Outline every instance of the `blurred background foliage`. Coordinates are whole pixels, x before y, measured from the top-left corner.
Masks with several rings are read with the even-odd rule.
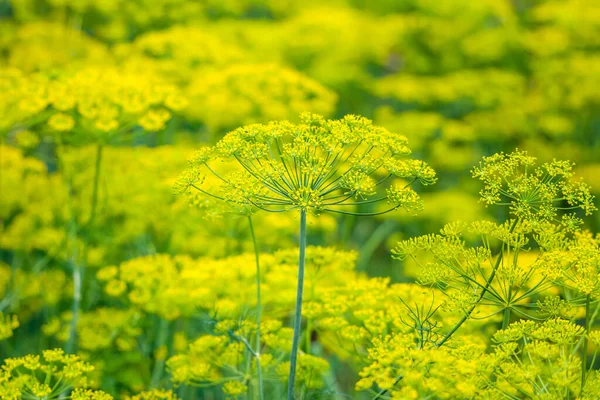
[[[545,162],[556,158],[576,161],[576,171],[600,195],[600,2],[585,0],[334,0],[327,3],[311,0],[0,0],[0,277],[1,311],[17,315],[21,325],[16,336],[0,342],[1,357],[62,344],[72,295],[70,265],[84,253],[85,274],[81,321],[80,348],[97,357],[109,371],[119,371],[123,364],[137,365],[117,382],[107,372],[103,387],[112,390],[139,390],[158,378],[147,369],[154,357],[148,347],[141,353],[129,351],[136,342],[155,343],[130,325],[146,311],[124,308],[119,315],[106,313],[102,307],[114,306],[94,276],[99,269],[156,253],[223,258],[253,250],[245,218],[208,220],[182,198],[175,197],[171,188],[194,148],[201,143],[213,143],[238,125],[282,119],[297,121],[301,111],[312,111],[332,118],[354,113],[373,119],[374,123],[407,136],[415,157],[429,162],[438,173],[439,183],[423,191],[424,210],[415,217],[398,213],[385,219],[323,216],[311,219],[309,243],[358,250],[357,269],[368,276],[388,276],[396,283],[414,281],[414,267],[389,258],[389,249],[399,239],[436,231],[452,220],[505,219],[506,213],[482,205],[469,171],[485,155],[521,148]],[[264,252],[295,246],[297,217],[262,214],[256,216],[258,243]],[[118,326],[121,358],[110,353],[110,345],[93,338],[93,324]],[[598,215],[586,222],[593,233],[600,230]],[[103,156],[98,175],[93,160],[100,148]],[[146,327],[161,323],[153,316],[142,324]],[[38,334],[43,324],[47,335]]]

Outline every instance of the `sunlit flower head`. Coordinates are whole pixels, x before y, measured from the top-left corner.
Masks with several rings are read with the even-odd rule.
[[[312,213],[331,212],[358,215],[372,215],[377,213],[362,211],[361,207],[380,202],[388,202],[389,206],[383,213],[402,208],[412,211],[421,208],[419,195],[409,186],[417,180],[426,185],[436,182],[435,172],[425,162],[405,158],[410,152],[405,137],[374,125],[366,118],[350,115],[338,120],[328,120],[318,115],[306,113],[301,115],[301,124],[295,124],[285,121],[251,125],[240,128],[228,134],[213,147],[206,147],[198,151],[190,163],[190,168],[184,172],[177,184],[177,189],[182,192],[192,188],[206,195],[236,206],[275,212],[302,210]],[[214,187],[204,187],[205,176],[210,174],[218,176],[220,184]],[[219,171],[225,166],[230,167],[223,176]]]
[[[482,202],[489,204],[508,206],[511,214],[520,219],[532,222],[552,222],[558,220],[559,212],[563,212],[562,223],[568,230],[575,230],[582,222],[576,215],[576,210],[582,210],[586,216],[596,210],[593,196],[588,185],[581,181],[574,180],[572,170],[573,164],[568,161],[554,161],[538,166],[535,157],[529,156],[526,152],[517,150],[511,154],[500,153],[485,158],[472,172],[473,176],[486,184],[480,192]]]

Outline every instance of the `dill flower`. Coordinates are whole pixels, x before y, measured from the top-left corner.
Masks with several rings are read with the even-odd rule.
[[[566,243],[561,247],[555,248],[548,252],[544,253],[536,263],[541,272],[551,280],[561,286],[580,293],[584,295],[592,295],[596,298],[600,293],[600,238],[594,236],[588,231],[578,233],[573,240]]]
[[[179,398],[172,390],[158,389],[154,389],[152,390],[148,390],[132,396],[128,396],[124,399],[129,400],[179,400]]]
[[[418,180],[424,185],[435,183],[435,172],[422,161],[404,159],[410,152],[405,137],[375,126],[366,118],[349,115],[340,120],[328,120],[316,114],[301,114],[301,123],[273,122],[265,125],[255,124],[240,128],[228,134],[213,147],[206,147],[198,151],[190,163],[190,168],[184,172],[177,185],[182,193],[193,188],[204,194],[238,207],[254,208],[270,212],[283,212],[295,210],[300,211],[300,241],[294,334],[291,352],[290,374],[288,382],[288,400],[294,398],[296,365],[299,345],[306,250],[306,215],[327,212],[354,215],[378,215],[396,210],[401,207],[409,211],[419,210],[421,206],[419,195],[409,186]],[[345,207],[359,207],[382,202],[390,204],[387,210],[375,212],[354,211]],[[204,178],[208,173],[216,176],[222,183],[217,188],[203,188]],[[235,169],[222,176],[212,168],[217,163],[233,163]],[[392,177],[405,179],[410,181],[402,186],[387,183]],[[385,187],[385,194],[378,195],[377,187],[381,185]]]
[[[57,112],[48,122],[49,127],[55,131],[69,133],[62,136],[63,142],[74,144],[96,143],[105,144],[119,138],[119,134],[129,133],[137,124],[147,131],[156,131],[164,128],[165,123],[171,118],[171,112],[166,110],[179,111],[186,104],[178,100],[181,96],[173,85],[167,84],[151,72],[134,71],[113,66],[94,67],[88,66],[72,72],[64,73],[51,80],[48,86],[49,105]]]
[[[254,253],[250,253],[222,258],[201,257],[196,259],[185,255],[173,256],[162,254],[140,257],[98,270],[96,276],[109,296],[126,304],[141,309],[145,313],[158,316],[170,321],[182,318],[189,318],[201,311],[205,313],[217,312],[220,318],[243,318],[257,301],[252,283],[255,278],[254,263]],[[283,310],[292,308],[295,283],[288,278],[296,270],[297,254],[296,250],[281,250],[272,254],[260,253],[261,265],[261,279],[264,283],[262,307],[267,316],[273,310]],[[327,248],[310,246],[306,260],[306,285],[316,286],[319,281],[325,287],[337,286],[356,278],[353,269],[356,258],[356,253]],[[87,319],[90,324],[94,315],[98,325],[89,329],[101,332],[121,325],[131,314],[109,309],[102,312],[100,308]],[[105,319],[116,324],[105,327],[100,326]],[[307,294],[308,300],[317,300],[319,295],[316,291],[314,296]],[[212,281],[210,289],[204,284]],[[119,291],[113,291],[113,287],[119,287]]]
[[[70,131],[75,125],[74,119],[70,116],[62,113],[58,113],[53,115],[53,116],[49,118],[48,123],[49,127],[57,131],[62,132]]]
[[[368,354],[369,364],[359,372],[360,379],[356,384],[356,390],[367,390],[374,385],[389,392],[393,398],[411,398],[424,398],[428,397],[437,398],[470,398],[480,391],[486,382],[490,364],[484,357],[484,346],[471,343],[466,343],[454,348],[418,348],[415,344],[413,335],[398,333],[374,339]],[[403,377],[399,381],[398,376]]]
[[[83,351],[98,353],[103,350],[116,349],[121,352],[128,352],[137,348],[136,338],[140,336],[142,331],[139,325],[140,316],[139,312],[133,309],[120,309],[103,307],[83,313],[78,317],[77,326],[78,346]],[[61,315],[52,319],[41,328],[45,335],[54,337],[65,343],[69,337],[69,330],[72,317],[72,312],[66,312]]]
[[[466,100],[481,108],[496,107],[514,101],[515,97],[525,92],[525,78],[519,74],[512,71],[490,68],[481,70],[473,70],[465,69],[438,76],[422,76],[406,74],[391,75],[382,79],[377,82],[376,90],[383,97],[391,97],[406,103],[416,103],[426,106],[437,105],[454,102],[458,100]],[[478,90],[483,84],[487,87],[486,91]]]
[[[202,148],[190,161],[190,167],[180,178],[178,186],[182,192],[191,188],[234,205],[247,206],[273,212],[300,210],[315,214],[330,212],[346,214],[353,213],[344,209],[385,201],[390,205],[386,212],[398,209],[417,210],[421,207],[418,194],[408,187],[417,180],[426,185],[436,182],[435,172],[422,161],[405,159],[410,152],[405,137],[375,126],[365,118],[349,115],[340,120],[327,120],[320,116],[306,113],[301,115],[301,123],[273,122],[263,125],[256,124],[237,129],[227,135],[213,147]],[[220,182],[219,186],[207,188],[203,186],[204,175],[216,174]],[[218,174],[219,163],[231,163],[237,167],[223,176]],[[403,186],[389,184],[395,177],[411,181]],[[377,197],[378,187],[387,187],[384,194]],[[355,212],[359,215],[373,213]]]
[[[111,400],[114,398],[107,393],[103,392],[99,390],[95,390],[76,388],[71,394],[71,399],[74,400]]]
[[[215,68],[222,68],[233,63],[240,63],[249,56],[239,47],[222,39],[217,35],[209,33],[204,27],[190,26],[173,26],[163,30],[147,32],[137,37],[133,42],[119,45],[115,50],[117,57],[122,59],[127,68],[143,70],[150,68],[161,74],[166,80],[182,85],[188,85],[195,75]]]
[[[48,79],[39,74],[27,74],[16,68],[9,67],[0,69],[0,138],[9,133],[14,127],[30,127],[44,121],[49,115],[45,111],[49,101],[47,89],[48,83]]]
[[[5,327],[14,326],[11,330],[18,327],[18,322],[14,321],[16,317],[22,323],[29,320],[30,318],[45,307],[52,307],[69,298],[71,294],[66,287],[69,282],[64,271],[56,269],[49,269],[35,273],[22,270],[12,271],[10,267],[0,261],[0,297],[12,300],[10,304],[18,304],[18,308],[14,308],[17,316],[9,316],[5,314],[4,318]]]
[[[13,336],[13,331],[19,327],[19,321],[16,315],[6,315],[0,312],[0,341],[8,338]]]
[[[225,68],[203,73],[191,82],[187,91],[191,103],[184,112],[189,119],[202,121],[214,133],[220,133],[239,126],[254,123],[261,123],[272,120],[295,119],[298,114],[306,110],[311,110],[327,116],[333,113],[337,100],[336,94],[317,82],[297,71],[274,64],[234,64]]]
[[[33,132],[29,130],[24,130],[16,133],[15,136],[15,142],[17,146],[25,150],[30,150],[36,148],[40,142],[40,137]]]
[[[518,150],[509,154],[500,153],[483,159],[479,166],[472,169],[473,177],[481,180],[485,185],[480,193],[482,202],[489,204],[508,206],[511,214],[517,218],[534,223],[557,222],[560,210],[565,212],[561,224],[569,231],[577,230],[582,221],[576,217],[574,210],[581,209],[586,216],[596,210],[594,203],[594,197],[591,193],[589,186],[582,181],[573,180],[572,163],[568,161],[553,161],[537,167],[535,157],[529,156],[526,152]]]
[[[0,379],[0,396],[4,399],[33,398],[57,398],[62,393],[72,388],[86,388],[90,383],[88,377],[90,372],[94,370],[94,366],[82,360],[79,356],[66,354],[60,349],[44,350],[41,357],[37,355],[27,355],[23,357],[5,359],[1,369],[2,375]],[[103,392],[84,392],[77,390],[73,394],[73,399],[91,398],[101,400],[113,399]]]
[[[247,386],[242,383],[238,381],[228,381],[223,384],[223,393],[233,396],[238,396],[243,394],[247,392],[248,389]]]
[[[579,326],[572,322],[558,318],[553,318],[540,323],[532,321],[520,321],[512,324],[506,329],[497,332],[493,337],[496,347],[494,352],[491,356],[494,363],[491,391],[508,395],[535,398],[540,393],[546,393],[549,397],[562,398],[566,395],[575,396],[579,398],[592,398],[598,394],[594,389],[593,381],[597,378],[597,374],[593,374],[588,378],[590,385],[585,386],[581,384],[581,363],[574,354],[577,344],[583,337],[585,333],[584,327]]]

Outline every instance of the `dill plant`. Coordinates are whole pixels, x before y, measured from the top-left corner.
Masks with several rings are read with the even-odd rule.
[[[256,299],[256,333],[254,349],[247,340],[230,330],[227,331],[233,338],[245,345],[248,351],[254,358],[256,363],[257,381],[256,390],[258,393],[258,398],[262,400],[264,393],[261,360],[261,333],[262,307],[261,282],[262,278],[261,269],[260,254],[254,227],[252,207],[246,204],[224,202],[212,196],[207,196],[202,192],[197,191],[194,193],[189,193],[191,204],[203,211],[203,214],[209,219],[213,219],[221,217],[224,215],[234,216],[234,215],[246,217],[254,251]],[[233,381],[224,383],[224,391],[229,395],[240,394],[246,391],[246,387],[243,383],[236,381]],[[179,180],[175,183],[174,188],[178,193],[186,193],[189,187],[187,183],[191,176],[195,176],[197,171],[186,171],[183,175],[183,181]],[[218,179],[218,176],[213,176],[212,179]]]
[[[79,356],[67,354],[62,349],[44,350],[42,356],[29,354],[23,357],[5,359],[0,371],[0,397],[7,400],[26,399],[58,399],[64,391],[74,389],[68,398],[76,400],[82,399],[111,400],[112,396],[101,391],[87,389],[92,383],[89,378],[90,372],[94,371],[94,366],[82,360]]]
[[[436,327],[428,337],[419,341],[420,348],[430,352],[443,346],[453,338],[466,322],[472,319],[486,320],[501,314],[501,328],[505,335],[509,335],[513,313],[528,320],[544,320],[544,310],[558,310],[560,302],[554,304],[534,302],[558,289],[574,305],[584,305],[585,326],[576,329],[583,345],[581,357],[581,389],[576,391],[571,384],[567,392],[583,392],[586,381],[588,341],[592,316],[591,303],[597,301],[598,275],[598,242],[589,234],[581,230],[582,216],[589,216],[597,209],[588,184],[574,178],[570,161],[554,161],[538,165],[536,158],[517,150],[509,154],[499,153],[486,158],[472,171],[473,177],[482,181],[484,186],[480,193],[482,203],[508,208],[508,219],[503,223],[477,221],[469,223],[458,221],[447,224],[439,233],[412,238],[399,242],[392,252],[394,257],[401,260],[412,259],[420,268],[419,283],[436,289],[446,296],[442,308],[459,309],[463,316],[447,328]],[[403,379],[407,372],[392,382],[386,382],[375,398],[381,397]],[[431,327],[426,327],[428,318],[421,318],[416,327],[431,332]],[[577,346],[568,349],[572,355],[578,350]],[[479,245],[468,244],[478,238]],[[572,290],[581,295],[570,296]],[[413,310],[414,315],[423,314]]]
[[[142,74],[132,71],[123,71],[114,66],[97,67],[89,66],[73,72],[66,71],[48,79],[45,88],[45,99],[50,116],[47,120],[46,133],[54,137],[59,151],[63,151],[65,146],[76,146],[93,145],[96,150],[94,157],[94,169],[89,207],[89,214],[82,226],[78,226],[74,216],[68,229],[70,234],[76,237],[83,231],[83,244],[80,257],[75,251],[73,263],[73,284],[74,288],[72,318],[70,336],[65,348],[72,352],[76,346],[76,330],[82,295],[83,275],[83,266],[88,263],[89,238],[90,232],[94,226],[98,210],[100,179],[102,168],[103,149],[107,146],[123,141],[125,135],[129,135],[141,128],[141,132],[155,132],[163,129],[172,116],[171,111],[179,110],[186,104],[185,99],[178,94],[174,86],[162,83],[157,77],[150,73]],[[59,166],[64,170],[63,162],[59,154]],[[69,189],[69,198],[73,195]]]
[[[421,208],[420,197],[410,186],[417,180],[426,185],[436,182],[435,173],[425,162],[405,158],[410,152],[405,137],[374,125],[366,118],[350,115],[338,120],[328,120],[316,114],[301,114],[299,125],[285,121],[249,125],[232,131],[214,146],[200,149],[190,162],[190,168],[184,172],[178,183],[180,190],[194,189],[205,195],[235,206],[277,213],[295,211],[299,213],[299,257],[294,329],[288,384],[288,399],[294,398],[296,368],[300,338],[308,214],[335,213],[346,215],[369,216],[384,214],[402,208],[412,213]],[[207,175],[217,176],[219,184],[215,186],[203,185]],[[364,208],[379,203],[388,203],[384,210],[365,210]],[[231,169],[221,174],[224,164]]]

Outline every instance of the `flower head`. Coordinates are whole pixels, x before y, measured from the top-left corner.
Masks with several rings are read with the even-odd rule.
[[[574,181],[572,169],[573,165],[570,161],[554,161],[538,166],[535,157],[530,156],[524,151],[517,150],[511,154],[499,153],[489,157],[485,157],[478,167],[472,169],[473,177],[480,179],[485,185],[481,192],[481,201],[489,205],[494,204],[508,206],[511,214],[518,218],[532,222],[553,222],[558,220],[559,211],[564,211],[563,224],[566,229],[573,231],[582,223],[575,215],[575,210],[580,209],[588,216],[595,210],[594,199],[589,187],[583,181]]]
[[[207,196],[223,201],[233,206],[277,212],[292,210],[302,210],[317,214],[321,212],[335,212],[344,214],[369,215],[378,214],[362,210],[370,204],[387,201],[391,206],[381,213],[392,211],[400,207],[414,209],[419,207],[419,196],[409,185],[418,180],[425,185],[435,183],[435,172],[424,162],[405,158],[410,152],[405,137],[373,125],[370,120],[359,116],[349,115],[339,120],[328,120],[318,115],[306,113],[301,115],[301,124],[294,124],[286,121],[249,125],[229,133],[213,147],[204,148],[191,160],[189,169],[182,174],[177,186],[183,193],[192,187]],[[212,186],[200,184],[206,175],[217,177],[217,184]]]

